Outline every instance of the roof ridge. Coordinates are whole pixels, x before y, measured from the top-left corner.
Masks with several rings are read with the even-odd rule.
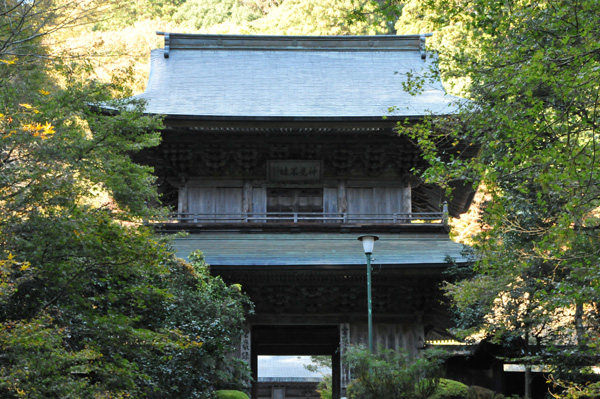
[[[183,50],[263,50],[290,51],[419,51],[423,60],[425,56],[425,38],[433,34],[395,35],[347,36],[294,36],[272,35],[237,35],[193,34],[162,32],[157,32],[157,35],[163,35],[165,42],[165,58],[169,58],[169,52],[174,49]]]

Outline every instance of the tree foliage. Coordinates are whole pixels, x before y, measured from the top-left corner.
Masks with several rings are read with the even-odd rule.
[[[467,333],[476,333],[507,345],[507,357],[526,363],[552,365],[557,377],[564,368],[569,378],[575,378],[574,371],[585,374],[589,365],[597,362],[600,300],[599,229],[600,183],[598,150],[600,58],[600,4],[596,1],[477,0],[466,2],[455,0],[432,0],[425,3],[430,21],[441,30],[459,26],[465,34],[454,50],[441,53],[442,74],[467,80],[470,101],[459,119],[430,122],[428,136],[411,135],[420,142],[432,166],[424,176],[444,184],[459,178],[483,184],[490,194],[482,215],[482,231],[474,240],[475,267],[471,278],[446,286],[460,313],[471,317],[462,321]],[[465,148],[479,148],[479,154],[469,160],[461,156]]]
[[[176,22],[183,30],[204,33],[226,33],[292,35],[336,35],[389,33],[394,24],[377,12],[377,2],[359,0],[327,1],[305,0],[262,0],[258,1],[240,0],[186,0],[178,9],[174,16]],[[360,8],[360,12],[355,11]]]
[[[399,399],[427,399],[436,391],[441,375],[444,353],[436,350],[429,350],[421,353],[418,358],[414,358],[402,350],[391,350],[380,348],[377,353],[372,354],[363,346],[352,346],[345,352],[343,361],[351,368],[352,380],[347,388],[348,398],[353,399],[376,399],[380,398]]]
[[[262,9],[257,8],[238,0],[187,0],[175,13],[174,18],[180,25],[184,29],[195,31],[202,31],[206,32],[215,29],[218,25],[232,26],[241,26],[262,16]]]
[[[279,7],[272,9],[267,15],[250,23],[250,32],[264,34],[307,35],[349,35],[374,34],[386,32],[389,27],[384,18],[376,17],[375,9],[371,2],[365,2],[353,0],[285,0]],[[371,18],[356,18],[352,19],[349,17],[359,5],[364,13],[373,12]]]
[[[205,398],[221,386],[237,387],[248,378],[247,367],[226,357],[240,333],[244,314],[250,305],[239,289],[211,276],[200,255],[193,256],[191,264],[174,258],[167,241],[156,237],[142,221],[160,217],[160,212],[146,205],[158,201],[150,168],[132,163],[131,153],[159,143],[160,119],[143,115],[143,104],[124,99],[129,93],[127,76],[115,76],[108,84],[91,79],[90,64],[84,59],[56,56],[50,36],[68,21],[79,22],[67,14],[72,3],[42,2],[17,2],[0,17],[0,31],[2,35],[0,97],[0,398],[150,397]],[[49,16],[40,27],[35,19],[42,15]]]

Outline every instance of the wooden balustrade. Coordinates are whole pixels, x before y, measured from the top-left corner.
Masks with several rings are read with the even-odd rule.
[[[250,213],[176,213],[170,214],[168,223],[189,223],[193,224],[228,223],[236,224],[245,223],[282,223],[286,224],[317,223],[336,223],[343,224],[347,223],[374,224],[429,224],[444,225],[448,222],[446,212],[410,213],[392,213],[388,214],[374,213],[320,213],[298,212],[262,212]]]

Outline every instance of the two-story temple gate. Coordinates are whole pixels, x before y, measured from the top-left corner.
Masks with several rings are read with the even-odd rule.
[[[426,83],[422,93],[414,96],[401,90],[408,73],[421,78],[431,63],[424,51],[424,36],[312,37],[183,35],[165,33],[165,48],[152,52],[152,71],[146,92],[137,97],[147,101],[147,113],[165,115],[161,145],[135,156],[139,162],[153,165],[164,200],[174,210],[170,221],[159,226],[163,232],[189,231],[190,235],[176,240],[176,249],[183,258],[196,248],[203,251],[213,273],[220,275],[228,282],[240,284],[257,306],[237,355],[248,360],[256,376],[256,356],[264,354],[325,354],[334,358],[334,399],[341,396],[349,375],[339,362],[345,344],[366,341],[366,260],[357,236],[370,233],[379,235],[373,262],[373,307],[376,345],[418,352],[428,330],[450,326],[439,288],[449,256],[462,263],[461,246],[448,239],[447,218],[467,211],[473,192],[459,183],[446,208],[441,188],[423,183],[413,171],[426,166],[413,142],[396,132],[396,123],[417,124],[428,115],[450,115],[458,111],[453,98],[445,95],[441,82]]]

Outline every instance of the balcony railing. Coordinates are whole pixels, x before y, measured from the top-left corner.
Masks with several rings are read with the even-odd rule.
[[[287,224],[316,223],[361,224],[426,224],[447,225],[447,212],[409,213],[392,213],[388,214],[374,213],[370,214],[364,213],[325,213],[293,212],[264,212],[262,213],[174,213],[169,215],[169,223],[204,224],[210,224],[214,223],[225,224],[258,223],[276,223]]]

